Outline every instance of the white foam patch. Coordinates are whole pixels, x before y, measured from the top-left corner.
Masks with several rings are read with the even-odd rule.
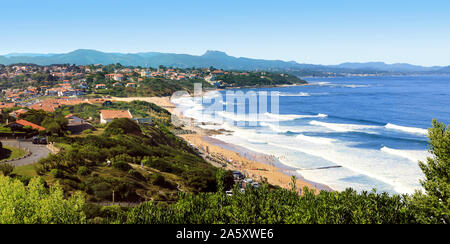
[[[238,114],[230,112],[220,111],[217,112],[217,114],[224,118],[229,119],[233,121],[239,121],[256,122],[260,121],[269,122],[288,121],[297,119],[302,117],[301,115],[289,114],[278,114],[268,113],[246,114]]]
[[[336,142],[336,140],[335,139],[320,137],[308,136],[301,134],[295,137],[299,140],[300,140],[309,142],[319,144],[330,145],[334,142]]]
[[[389,123],[385,125],[385,128],[400,131],[415,134],[427,135],[428,134],[428,130],[426,129],[413,127],[401,126]]]
[[[354,88],[358,88],[369,87],[371,86],[367,84],[342,84],[327,82],[313,82],[315,83],[310,83],[310,85],[326,86],[335,87]]]
[[[349,124],[330,123],[313,120],[313,121],[308,122],[312,125],[315,125],[325,127],[338,132],[345,132],[360,131],[369,132],[366,130],[372,130],[381,128],[378,126],[369,125]],[[375,133],[373,131],[369,133]]]
[[[413,162],[424,161],[422,162],[426,161],[426,158],[431,156],[427,151],[423,150],[405,150],[393,149],[385,146],[380,149],[380,150],[389,154],[398,156],[404,158],[406,158]]]

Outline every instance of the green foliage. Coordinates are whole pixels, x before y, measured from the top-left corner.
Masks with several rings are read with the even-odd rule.
[[[124,171],[128,171],[132,169],[132,168],[127,162],[123,161],[117,161],[112,163],[112,167],[113,167],[120,170]]]
[[[131,168],[128,172],[129,175],[138,179],[144,180],[145,178],[139,171],[132,169]]]
[[[141,135],[142,133],[141,129],[137,123],[132,120],[128,118],[121,118],[119,119],[115,119],[107,125],[106,130],[105,128],[104,134],[109,136],[123,134],[128,134]]]
[[[85,129],[87,130],[82,131],[82,134],[87,134],[85,135],[91,134],[94,132],[90,129]]]
[[[53,169],[50,171],[50,175],[51,175],[55,178],[63,178],[64,176],[63,170],[62,172],[60,169]]]
[[[429,129],[430,148],[430,152],[434,157],[427,157],[427,163],[419,162],[420,167],[424,173],[425,179],[421,183],[427,194],[417,193],[413,196],[412,207],[417,209],[418,218],[425,222],[436,223],[450,223],[450,126],[446,127],[443,123],[433,120],[433,127]]]
[[[4,176],[9,176],[14,170],[14,166],[8,163],[0,163],[0,172],[3,173]]]
[[[299,196],[297,193],[283,189],[271,190],[266,185],[257,189],[247,188],[245,193],[240,193],[237,188],[232,196],[226,196],[222,193],[181,194],[181,199],[173,205],[158,205],[153,202],[144,203],[132,209],[129,213],[126,223],[160,224],[164,223],[179,224],[254,224],[298,224],[302,223],[337,224],[363,223],[367,224],[374,223],[413,223],[412,212],[407,209],[404,197],[364,192],[359,194],[352,190],[341,192],[322,192],[317,195],[305,188],[303,196]]]
[[[236,86],[269,86],[285,84],[302,83],[306,83],[306,81],[302,80],[297,77],[293,75],[282,74],[267,72],[250,72],[246,75],[242,74],[233,74],[233,72],[229,72],[231,73],[218,76],[215,80],[221,80],[225,83],[229,85]]]
[[[90,174],[90,170],[85,166],[81,166],[78,168],[78,172],[77,170],[78,175],[82,176],[86,176],[86,175]]]
[[[42,181],[38,178],[33,178],[26,187],[21,181],[2,176],[0,176],[0,224],[75,224],[86,223],[86,217],[83,211],[84,201],[84,197],[78,193],[65,200],[61,187],[57,184],[49,189],[46,189]]]
[[[32,110],[29,110],[25,113],[19,115],[19,119],[20,118],[33,123],[36,124],[41,125],[41,124],[44,120],[46,118],[50,116],[49,113],[42,110],[36,110],[30,109]]]

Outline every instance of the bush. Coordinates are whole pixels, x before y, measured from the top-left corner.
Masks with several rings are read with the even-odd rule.
[[[62,188],[57,183],[48,190],[40,178],[34,177],[27,186],[18,180],[8,177],[0,176],[0,189],[6,194],[2,194],[0,204],[0,208],[3,212],[0,216],[0,224],[81,224],[86,223],[86,217],[82,210],[85,202],[82,194],[78,193],[69,198],[65,198]]]
[[[92,185],[91,188],[94,195],[97,199],[102,200],[111,200],[112,198],[112,188],[108,183],[104,182],[100,182],[100,183]]]
[[[10,164],[6,163],[0,163],[0,172],[2,172],[4,176],[8,176],[13,172],[14,168],[14,166]]]
[[[90,172],[90,170],[85,166],[80,166],[78,169],[77,174],[83,176],[85,176],[89,174]]]
[[[119,119],[115,119],[107,125],[107,126],[104,132],[105,135],[110,135],[127,134],[142,135],[142,132],[138,124],[132,120],[128,118],[121,118]]]
[[[112,162],[112,167],[113,167],[120,170],[124,171],[128,171],[132,169],[132,167],[127,163],[123,161]]]
[[[131,169],[128,171],[128,175],[129,174],[133,177],[137,178],[138,179],[145,179],[142,174],[138,171],[133,169]]]
[[[155,185],[161,186],[165,186],[164,185],[166,181],[164,176],[160,174],[156,174],[152,175],[151,183]]]
[[[94,132],[90,129],[85,129],[87,130],[82,131],[82,134],[91,134]]]
[[[57,169],[53,169],[50,171],[50,175],[54,177],[55,178],[63,178],[64,174],[61,170]]]
[[[28,176],[18,175],[14,177],[16,179],[20,181],[26,186],[27,186],[32,178],[33,177]]]

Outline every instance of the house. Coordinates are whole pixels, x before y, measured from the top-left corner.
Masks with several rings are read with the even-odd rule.
[[[106,78],[110,80],[114,80],[119,82],[123,81],[124,75],[120,74],[108,74],[104,76],[106,77]]]
[[[16,103],[5,103],[1,102],[0,104],[0,108],[3,108],[1,109],[6,108],[12,108],[16,106]]]
[[[29,111],[26,109],[21,109],[14,111],[8,114],[11,116],[15,118],[18,118],[20,115],[25,113]]]
[[[126,87],[131,87],[135,88],[136,87],[136,83],[128,83],[127,82]]]
[[[68,119],[68,130],[73,134],[79,134],[83,132],[85,130],[89,129],[93,130],[94,128],[91,124],[87,122],[83,119],[76,116],[72,114],[70,114],[64,117]]]
[[[31,109],[38,110],[42,110],[48,112],[53,112],[58,108],[61,106],[59,104],[45,103],[36,103],[38,104],[34,104],[28,107]]]
[[[18,120],[14,122],[12,122],[7,124],[6,127],[9,127],[13,129],[21,129],[24,127],[28,126],[32,128],[37,130],[42,131],[46,130],[47,129],[43,127],[35,124],[31,122],[21,119],[22,120]]]
[[[104,84],[96,84],[95,88],[98,89],[105,89],[106,87],[106,85]]]
[[[72,114],[70,114],[64,117],[67,119],[68,119],[68,123],[69,127],[71,125],[81,124],[85,122],[83,119],[76,116]]]
[[[115,82],[115,84],[114,82],[112,86],[115,87],[122,87],[122,84],[119,82]]]
[[[115,119],[122,118],[127,118],[131,119],[133,118],[129,110],[101,110],[100,113],[100,123],[104,124],[110,122]]]

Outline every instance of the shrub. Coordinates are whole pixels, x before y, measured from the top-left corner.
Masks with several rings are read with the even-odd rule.
[[[2,194],[0,204],[0,208],[3,212],[0,216],[0,224],[79,224],[86,223],[86,217],[82,210],[84,203],[84,198],[79,192],[66,199],[62,190],[58,183],[53,186],[48,190],[40,178],[34,177],[27,186],[18,180],[8,177],[0,176],[0,188],[2,192],[8,194]]]
[[[16,179],[20,181],[26,186],[27,186],[32,178],[33,177],[27,176],[26,176],[19,175],[15,176],[15,180]]]
[[[160,186],[164,186],[164,185],[166,181],[164,176],[160,174],[154,174],[153,176],[152,174],[152,178],[151,180],[152,184]]]
[[[91,134],[94,132],[90,129],[85,129],[87,130],[82,131],[82,134]]]
[[[107,125],[107,126],[104,132],[105,135],[110,135],[127,134],[142,135],[142,132],[138,124],[132,120],[128,118],[121,118],[119,119],[115,119]]]
[[[6,163],[0,163],[0,172],[2,172],[4,176],[8,176],[13,172],[14,168],[14,166],[10,164]]]
[[[138,179],[144,179],[143,175],[138,171],[133,169],[131,169],[128,171],[128,175],[129,174],[134,177]]]
[[[55,178],[61,178],[65,175],[64,174],[61,170],[57,169],[53,169],[50,171],[50,175],[54,177]]]
[[[104,182],[100,182],[91,186],[92,191],[95,197],[100,200],[110,200],[112,197],[112,188],[108,183]]]
[[[77,173],[79,174],[77,175],[85,176],[89,174],[90,172],[90,170],[85,166],[80,166],[78,169]]]
[[[123,161],[112,162],[112,167],[113,167],[120,170],[124,171],[128,171],[132,169],[132,167],[127,163]]]

